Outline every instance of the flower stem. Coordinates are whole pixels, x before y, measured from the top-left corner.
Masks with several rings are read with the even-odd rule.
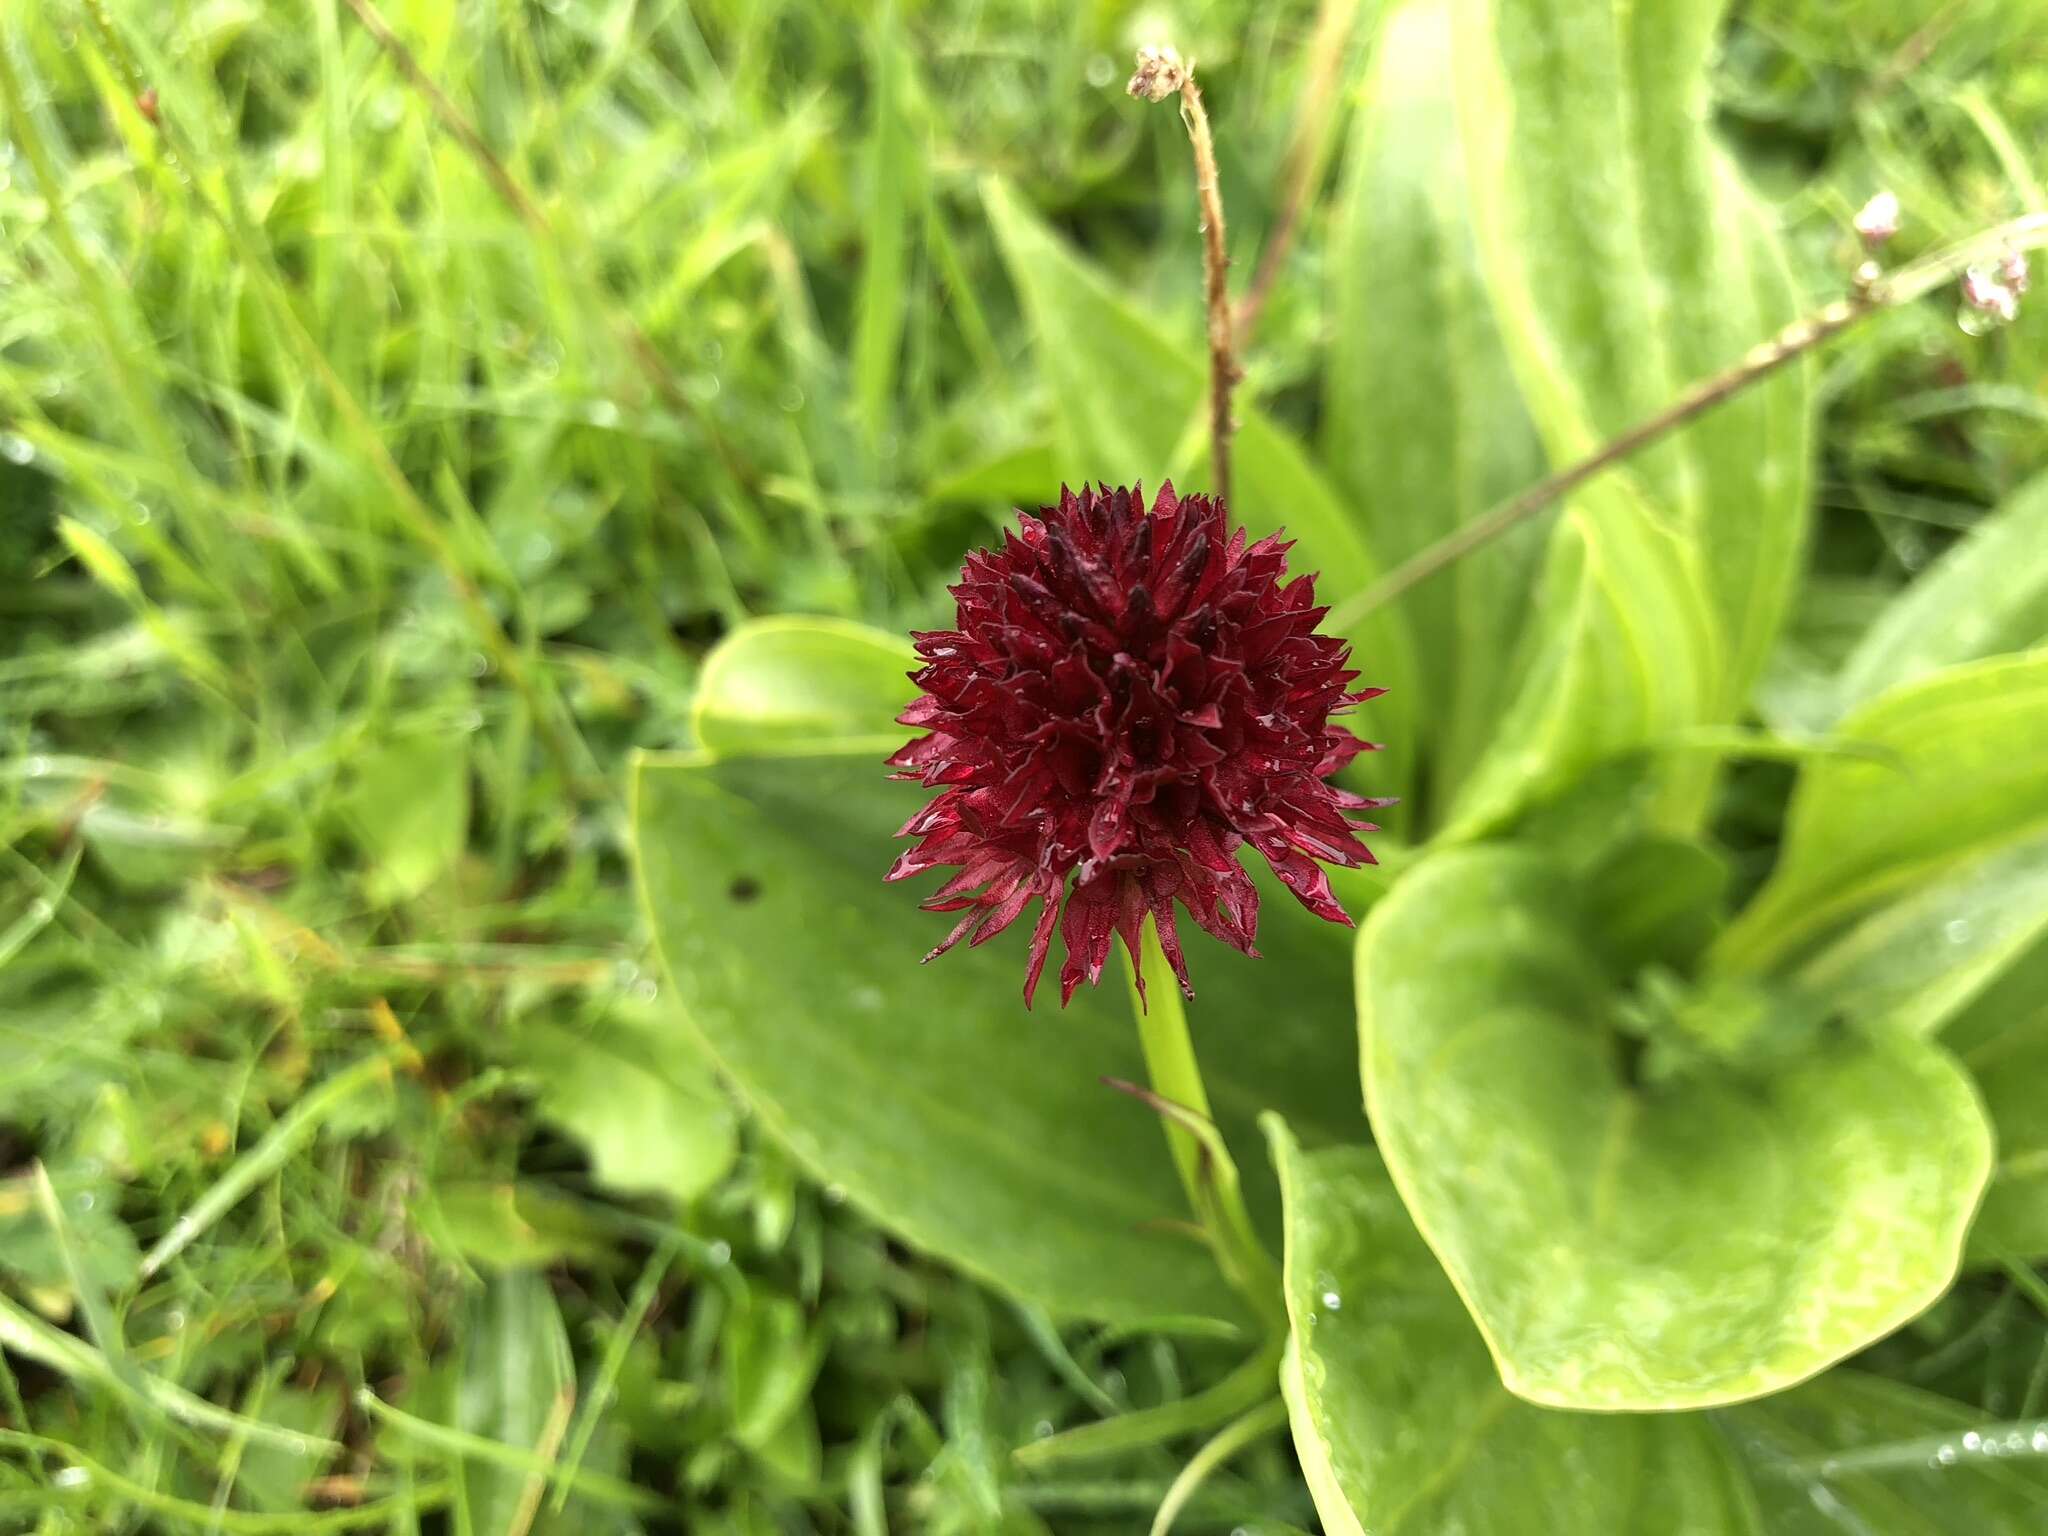
[[[1539,481],[1412,556],[1362,592],[1336,605],[1329,614],[1328,627],[1339,632],[1556,502],[1605,469],[1675,431],[1785,365],[1874,314],[1906,304],[1960,277],[1969,266],[2006,252],[2048,247],[2048,213],[2037,212],[1979,233],[1869,282],[1855,293],[1801,317],[1721,371],[1694,382],[1666,407],[1628,428],[1586,456]]]
[[[1152,919],[1145,919],[1139,960],[1126,962],[1129,990],[1156,1108],[1160,1112],[1170,1152],[1192,1208],[1226,1278],[1251,1301],[1262,1317],[1278,1317],[1281,1304],[1278,1269],[1257,1235],[1243,1201],[1238,1169],[1214,1121],[1191,1036],[1179,984],[1161,949]],[[1141,975],[1146,991],[1138,991]]]
[[[1230,397],[1239,373],[1234,357],[1232,308],[1228,292],[1226,229],[1212,133],[1202,98],[1190,68],[1180,87],[1182,116],[1192,144],[1203,235],[1208,348],[1210,360],[1210,411],[1212,484],[1215,495],[1227,504],[1231,500],[1230,442],[1234,427]]]

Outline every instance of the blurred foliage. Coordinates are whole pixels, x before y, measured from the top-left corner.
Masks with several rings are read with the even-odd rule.
[[[630,749],[686,747],[700,657],[741,618],[790,610],[928,626],[963,550],[1057,483],[1056,396],[982,201],[994,172],[1179,345],[1200,346],[1200,253],[1179,124],[1121,97],[1129,48],[1166,32],[1203,65],[1241,274],[1279,214],[1314,5],[718,0],[451,6],[392,0],[385,15],[490,155],[474,155],[342,0],[19,0],[0,23],[0,1221],[0,1529],[258,1531],[354,1527],[411,1531],[1128,1532],[1148,1517],[1185,1458],[1168,1448],[1027,1476],[1009,1453],[1055,1429],[1190,1396],[1235,1359],[1224,1341],[1056,1326],[887,1240],[728,1101],[705,1063],[676,1064],[676,1024],[628,886],[622,763]],[[1730,19],[1714,75],[1716,124],[1777,205],[1806,297],[1841,290],[1848,214],[1881,184],[1901,193],[1906,255],[2044,200],[2048,43],[2030,0],[1746,0]],[[1889,316],[1826,361],[1811,571],[1761,700],[1766,717],[1796,721],[1890,595],[2048,461],[2048,304],[1975,341],[1930,305]],[[2048,1366],[2037,1277],[1986,1271],[1874,1354],[1878,1367],[1999,1415],[2042,1406]],[[1333,228],[1317,202],[1249,358],[1246,398],[1305,441],[1319,433]],[[1314,1519],[1291,1455],[1269,1440],[1209,1480],[1184,1528],[1275,1532]],[[1754,886],[1784,815],[1790,770],[1762,763],[1731,776],[1716,823]]]

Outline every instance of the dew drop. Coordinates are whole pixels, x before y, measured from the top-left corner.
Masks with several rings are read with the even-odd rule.
[[[591,424],[601,429],[614,429],[620,424],[621,414],[618,405],[608,400],[600,400],[590,404],[588,418]]]
[[[480,712],[474,709],[468,709],[458,715],[455,724],[458,731],[464,734],[472,734],[480,730],[483,724],[483,718]]]
[[[639,965],[630,960],[620,960],[615,964],[614,973],[617,984],[622,987],[629,987],[640,978],[641,973]]]
[[[1981,337],[1996,329],[1998,323],[1994,317],[1965,304],[1958,307],[1956,325],[1965,334],[1972,337]]]
[[[837,1206],[844,1204],[849,1194],[843,1185],[836,1183],[830,1183],[823,1187],[822,1194],[823,1198],[828,1205]]]
[[[706,1254],[707,1260],[715,1267],[722,1267],[731,1261],[732,1251],[729,1243],[721,1239],[710,1244]]]
[[[1979,1433],[1975,1431],[1969,1431],[1962,1436],[1961,1443],[1962,1449],[1967,1452],[1976,1452],[1982,1449],[1984,1443]]]
[[[1957,1452],[1954,1446],[1944,1444],[1938,1448],[1934,1460],[1940,1465],[1944,1466],[1953,1465],[1957,1459]]]
[[[631,991],[635,999],[644,1002],[653,1002],[659,995],[659,985],[651,978],[643,978],[633,984]]]
[[[301,1437],[293,1437],[287,1443],[286,1450],[293,1456],[303,1458],[311,1454],[312,1448],[309,1442]]]
[[[1331,1311],[1341,1310],[1342,1298],[1339,1292],[1333,1289],[1323,1292],[1320,1299],[1324,1308]]]
[[[181,1309],[173,1309],[165,1315],[164,1322],[166,1330],[174,1333],[181,1330],[185,1327],[187,1320],[186,1314]]]
[[[1948,941],[1953,944],[1961,944],[1968,941],[1972,931],[1970,922],[1960,918],[1949,921],[1945,926],[1944,932]]]
[[[806,398],[803,389],[792,384],[785,387],[778,396],[778,403],[785,412],[795,413],[803,408]]]
[[[1034,1437],[1041,1440],[1049,1438],[1054,1433],[1054,1426],[1049,1420],[1041,1419],[1033,1425],[1033,1433]]]
[[[67,1489],[75,1489],[87,1486],[91,1480],[91,1475],[85,1468],[72,1466],[60,1469],[51,1480],[56,1487]]]
[[[482,651],[470,653],[465,661],[465,670],[471,678],[481,678],[490,671],[490,660]]]
[[[47,757],[36,755],[28,758],[23,766],[26,777],[36,778],[43,777],[49,773],[51,765]]]
[[[2031,1449],[2037,1453],[2048,1454],[2048,1426],[2035,1429],[2030,1441]]]
[[[54,914],[54,907],[50,899],[38,897],[29,904],[26,914],[32,923],[40,925],[48,922]]]
[[[1109,55],[1102,53],[1096,53],[1090,57],[1086,66],[1085,77],[1090,86],[1099,89],[1104,88],[1111,84],[1116,74],[1116,65]]]
[[[25,437],[11,433],[0,436],[0,455],[17,466],[25,466],[33,462],[36,456],[34,445]]]
[[[77,1209],[82,1212],[90,1212],[96,1207],[96,1197],[89,1190],[76,1196],[74,1203]]]

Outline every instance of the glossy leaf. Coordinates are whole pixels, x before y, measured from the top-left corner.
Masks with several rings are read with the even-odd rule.
[[[1949,1536],[2032,1536],[2048,1496],[2048,1463],[1972,1451],[1970,1412],[1944,1398],[1855,1371],[1837,1370],[1785,1393],[1712,1413],[1633,1415],[1575,1413],[1537,1407],[1508,1394],[1458,1297],[1409,1219],[1375,1153],[1359,1146],[1304,1153],[1276,1122],[1270,1130],[1287,1197],[1286,1291],[1293,1334],[1283,1379],[1298,1452],[1325,1531],[1334,1536],[1413,1536],[1440,1531],[1491,1536],[1550,1531],[1652,1536]],[[1884,1448],[1904,1444],[1915,1454],[1886,1457]]]
[[[541,1112],[587,1148],[597,1180],[611,1189],[627,1193],[656,1193],[685,1204],[699,1197],[730,1170],[738,1149],[737,1123],[732,1107],[703,1054],[675,1041],[679,1022],[667,1013],[647,1026],[614,1016],[590,1032],[549,1027],[521,1040],[523,1059],[539,1078]]]
[[[2042,764],[2048,761],[2048,653],[2028,658],[2000,658],[1949,669],[1891,691],[1840,723],[1838,738],[1866,750],[1819,759],[1807,767],[1792,804],[1778,861],[1771,878],[1716,945],[1715,962],[1725,970],[1761,969],[1789,957],[1878,903],[1909,893],[1973,857],[2048,828],[2048,793],[2043,792]]]
[[[758,620],[744,626],[739,639],[719,646],[707,657],[698,687],[692,720],[698,745],[721,755],[768,754],[788,746],[807,751],[823,740],[835,740],[851,750],[861,747],[884,759],[912,734],[893,720],[917,693],[908,676],[918,663],[907,638],[828,618],[789,617]]]
[[[2048,1079],[2048,938],[2043,938],[1992,982],[1948,1027],[1944,1037],[1976,1077],[1996,1130],[1998,1160],[1994,1178],[1970,1233],[1970,1257],[1977,1262],[2048,1257],[2048,1099],[2039,1086]]]
[[[1453,14],[1448,0],[1410,0],[1386,8],[1346,154],[1344,183],[1333,219],[1323,453],[1383,563],[1398,563],[1542,475],[1544,456],[1518,394],[1479,273],[1452,97]],[[1531,524],[1411,591],[1401,604],[1415,634],[1419,685],[1431,708],[1429,795],[1443,803],[1476,761],[1509,697],[1514,655],[1541,549],[1544,530]]]
[[[2048,473],[2028,481],[1896,597],[1860,641],[1844,666],[1837,692],[1839,709],[1852,709],[1894,687],[1950,665],[2037,645],[2048,639],[2048,561],[2041,557],[2048,544]]]
[[[1752,1536],[1759,1532],[1741,1466],[1706,1415],[1633,1415],[1560,1412],[1524,1402],[1508,1393],[1456,1293],[1415,1229],[1376,1154],[1359,1146],[1304,1153],[1277,1122],[1271,1131],[1287,1203],[1286,1296],[1293,1332],[1285,1383],[1295,1439],[1325,1530],[1383,1536],[1455,1531],[1475,1536],[1577,1530],[1609,1536]]]
[[[1024,925],[984,949],[959,949],[926,967],[917,961],[944,934],[944,920],[918,910],[916,892],[882,885],[901,824],[924,798],[918,786],[890,782],[872,741],[890,728],[893,700],[802,743],[787,731],[772,735],[772,756],[645,758],[636,772],[636,837],[642,888],[680,1007],[728,1076],[802,1161],[912,1243],[1058,1312],[1134,1322],[1170,1314],[1239,1315],[1204,1249],[1156,1227],[1187,1212],[1152,1113],[1100,1086],[1104,1076],[1143,1081],[1142,1057],[1116,988],[1078,995],[1071,1010],[1022,1007]],[[1187,950],[1198,993],[1189,1015],[1219,1122],[1244,1156],[1257,1112],[1279,1106],[1316,1135],[1355,1137],[1361,1124],[1347,1060],[1347,935],[1303,913],[1275,887],[1260,926],[1261,961],[1191,935]],[[747,626],[707,662],[700,716],[706,741],[756,742],[744,702],[789,687],[794,695],[885,700],[902,661],[885,638],[835,625]],[[1254,1211],[1274,1212],[1272,1191],[1247,1178]],[[1363,874],[1341,888],[1355,903],[1374,889]],[[1274,1011],[1270,988],[1284,976],[1292,1003]]]
[[[1801,982],[1838,1010],[1873,1026],[1922,1033],[1933,1033],[1983,992],[1998,976],[2048,936],[2048,830],[1991,851],[1916,888],[1859,923],[1800,969]]]
[[[1759,1071],[1704,1065],[1671,1079],[1632,1085],[1614,1029],[1621,984],[1582,935],[1573,882],[1536,853],[1497,848],[1448,851],[1421,865],[1375,909],[1360,939],[1360,1029],[1368,1112],[1396,1185],[1488,1341],[1509,1388],[1539,1403],[1601,1409],[1679,1408],[1737,1401],[1796,1383],[1897,1327],[1938,1297],[1954,1276],[1964,1232],[1990,1169],[1990,1136],[1968,1075],[1941,1049],[1923,1041],[1830,1030]]]
[[[985,182],[984,196],[1000,247],[1025,305],[1051,391],[1068,480],[1156,483],[1173,477],[1182,491],[1206,489],[1206,354],[1180,343],[1121,295],[1039,221],[1004,182]],[[1317,598],[1329,605],[1363,589],[1380,571],[1362,519],[1346,508],[1296,441],[1241,394],[1237,401],[1232,513],[1255,536],[1283,527],[1296,541],[1293,569],[1318,574]],[[1354,660],[1368,682],[1391,691],[1358,715],[1359,729],[1388,748],[1365,764],[1358,776],[1382,793],[1404,793],[1420,711],[1412,644],[1404,622],[1385,610],[1353,628]],[[1398,827],[1400,812],[1385,818]]]
[[[1658,521],[1625,482],[1590,486],[1575,502],[1550,545],[1538,614],[1530,621],[1520,686],[1488,750],[1461,791],[1444,833],[1449,840],[1467,839],[1497,831],[1534,807],[1564,795],[1589,774],[1697,724],[1709,715],[1715,671],[1710,617],[1683,543]],[[1618,810],[1646,826],[1684,832],[1697,819],[1705,783],[1696,770],[1651,779],[1646,770]]]
[[[2027,1426],[2015,1456],[2009,1427],[1987,1455],[1979,1417],[1961,1405],[1910,1386],[1857,1371],[1839,1370],[1799,1389],[1733,1410],[1722,1417],[1723,1430],[1751,1467],[1757,1507],[1771,1536],[1843,1536],[1847,1532],[1905,1536],[2034,1536],[2048,1507],[2048,1465],[2038,1425]]]
[[[1711,138],[1707,69],[1725,0],[1638,5],[1619,0],[1459,0],[1458,103],[1481,250],[1502,331],[1553,461],[1568,462],[1671,403],[1687,384],[1728,366],[1795,316],[1795,300],[1779,246],[1758,207]],[[1798,365],[1744,390],[1667,441],[1632,458],[1624,474],[1686,545],[1715,613],[1721,674],[1713,696],[1722,715],[1739,706],[1778,632],[1798,572],[1805,538],[1810,386]]]

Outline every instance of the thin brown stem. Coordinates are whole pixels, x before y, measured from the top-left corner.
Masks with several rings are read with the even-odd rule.
[[[1324,0],[1309,45],[1309,70],[1287,159],[1283,201],[1247,292],[1233,310],[1234,340],[1241,347],[1249,340],[1282,270],[1325,165],[1330,121],[1333,114],[1349,36],[1360,0]]]
[[[1640,421],[1580,459],[1541,480],[1415,554],[1364,591],[1334,606],[1328,619],[1333,628],[1344,629],[1558,501],[1606,469],[1672,433],[1787,364],[1876,313],[1906,304],[1960,277],[1968,267],[2008,252],[2048,246],[2048,213],[2035,213],[1980,233],[1867,283],[1852,297],[1832,302],[1790,324],[1727,368],[1693,383],[1665,408]]]
[[[1230,442],[1234,427],[1230,397],[1238,376],[1233,344],[1233,322],[1227,282],[1228,264],[1225,221],[1210,123],[1191,67],[1180,87],[1182,115],[1193,149],[1204,246],[1205,289],[1210,376],[1210,411],[1212,490],[1226,504],[1230,498]]]

